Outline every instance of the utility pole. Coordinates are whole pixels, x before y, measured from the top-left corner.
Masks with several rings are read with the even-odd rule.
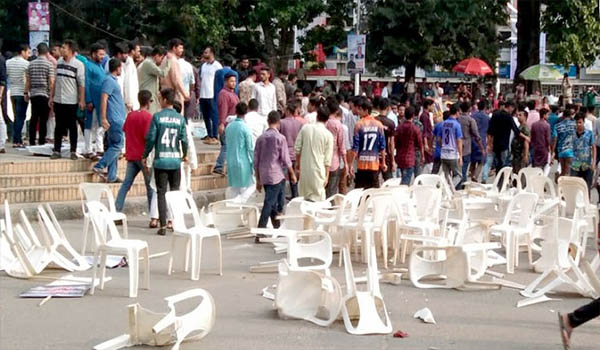
[[[355,26],[355,30],[357,35],[360,34],[360,28],[361,6],[361,0],[356,0],[356,9],[354,22]],[[355,96],[359,95],[360,87],[360,75],[359,73],[355,73],[354,78],[354,94]]]

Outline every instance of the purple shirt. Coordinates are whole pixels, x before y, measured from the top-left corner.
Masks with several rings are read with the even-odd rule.
[[[257,139],[254,152],[254,163],[255,169],[260,179],[261,185],[271,185],[278,184],[285,179],[284,169],[291,167],[291,162],[287,145],[286,138],[275,129],[269,128]]]
[[[543,120],[539,120],[532,124],[531,133],[531,147],[533,151],[533,166],[536,167],[545,166],[548,162],[548,156],[549,148],[551,140],[550,135],[551,134],[549,125],[547,121]]]
[[[331,164],[329,168],[330,172],[338,170],[340,163],[340,158],[346,154],[345,133],[342,125],[340,121],[334,118],[330,118],[325,125],[327,129],[331,132],[334,138],[332,159]]]
[[[285,138],[287,142],[287,146],[290,160],[295,162],[295,144],[298,134],[300,130],[304,124],[302,118],[287,117],[280,120],[280,132]]]

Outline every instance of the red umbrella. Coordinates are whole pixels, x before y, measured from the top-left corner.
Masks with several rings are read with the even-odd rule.
[[[453,67],[452,71],[462,73],[469,75],[475,75],[479,76],[492,75],[493,71],[489,65],[484,61],[480,59],[476,58],[469,58],[461,61],[455,66]]]

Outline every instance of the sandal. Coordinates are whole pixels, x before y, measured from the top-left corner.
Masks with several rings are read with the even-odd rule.
[[[169,220],[166,228],[171,231],[174,231],[173,226],[173,222],[170,220]]]
[[[153,219],[155,218],[151,219],[149,224],[149,228],[157,228],[158,226],[158,219]]]
[[[558,316],[559,326],[561,334],[561,338],[564,350],[570,350],[570,337],[572,330],[568,330],[568,326],[565,323],[563,317],[563,313],[562,315],[559,311]]]

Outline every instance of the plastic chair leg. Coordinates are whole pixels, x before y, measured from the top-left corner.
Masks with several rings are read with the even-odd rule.
[[[122,220],[123,226],[123,235],[125,239],[128,239],[128,229],[127,218],[126,218]]]
[[[81,255],[84,255],[87,244],[87,239],[89,228],[90,223],[90,219],[89,216],[84,216],[84,221],[83,240],[81,252]]]
[[[191,271],[190,275],[192,280],[199,280],[200,268],[200,264],[199,262],[201,258],[201,242],[202,238],[195,236],[191,236],[190,242],[191,246]]]
[[[137,297],[138,284],[139,272],[139,252],[134,250],[130,249],[128,253],[129,273],[129,297],[133,298]]]
[[[99,259],[99,254],[101,253],[97,252],[99,253],[95,253],[93,261],[93,265],[92,282],[91,290],[90,291],[90,295],[94,295],[97,276],[98,265]]]
[[[219,262],[219,275],[221,276],[223,275],[222,266],[223,265],[222,258],[222,247],[220,234],[216,236],[217,240],[218,258],[219,259],[218,264]]]
[[[173,266],[173,257],[175,252],[176,242],[176,237],[174,234],[171,241],[171,249],[169,253],[168,271],[168,275],[172,275],[171,274],[173,270],[172,268]]]
[[[144,248],[142,252],[144,256],[144,281],[145,289],[149,290],[150,288],[150,267],[149,252],[149,248]]]
[[[387,234],[387,230],[382,230],[381,233],[381,242],[382,250],[383,264],[385,269],[389,268],[388,267],[388,249]]]
[[[507,273],[511,273],[510,274],[514,273],[515,259],[515,254],[516,254],[514,250],[515,248],[514,236],[513,232],[509,230],[505,234],[505,240],[506,244],[505,244],[507,264]]]
[[[101,260],[100,267],[100,290],[102,290],[104,289],[104,285],[106,272],[106,266],[107,254],[105,251],[101,251],[100,260]]]
[[[190,259],[191,239],[188,237],[187,237],[185,242],[185,246],[184,265],[184,269],[183,267],[184,272],[188,272],[189,270]]]

